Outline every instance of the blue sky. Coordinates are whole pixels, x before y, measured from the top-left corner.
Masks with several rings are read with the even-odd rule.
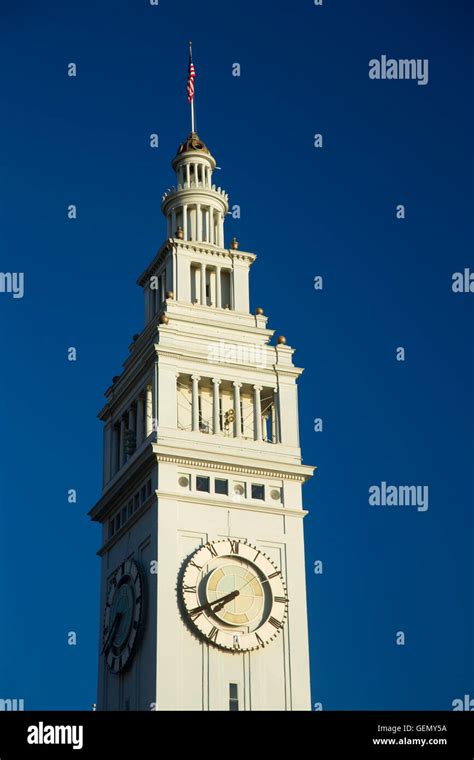
[[[188,38],[195,43],[197,129],[222,168],[218,181],[241,208],[241,219],[226,221],[226,241],[236,234],[243,248],[258,253],[251,280],[252,307],[263,306],[272,327],[296,349],[295,362],[306,369],[300,383],[300,420],[304,462],[319,467],[305,493],[308,596],[313,700],[327,709],[450,709],[453,699],[474,693],[472,662],[472,569],[473,439],[472,294],[452,294],[451,273],[472,268],[472,59],[470,2],[429,0],[312,2],[216,2],[114,0],[70,2],[20,0],[0,9],[1,122],[0,205],[1,271],[25,272],[25,298],[0,293],[2,435],[0,467],[2,594],[0,697],[24,698],[27,709],[88,709],[95,700],[98,623],[99,530],[86,516],[100,492],[102,431],[96,416],[112,376],[119,371],[132,335],[142,329],[143,301],[135,281],[166,236],[160,194],[174,182],[170,162],[190,126],[185,94]],[[368,505],[368,487],[381,482],[429,486],[429,510]],[[429,59],[429,82],[370,80],[367,62],[381,56]],[[149,149],[151,132],[159,133],[160,149]],[[79,360],[67,362],[67,347],[76,346]],[[66,209],[76,203],[78,220],[67,220]],[[77,505],[66,501],[69,488],[78,489]],[[313,148],[313,134],[323,134],[323,149]],[[67,646],[67,631],[77,632],[77,646]],[[65,75],[70,61],[77,63],[77,78]],[[324,276],[323,291],[312,288],[315,275]],[[395,219],[395,206],[406,206],[406,219]],[[323,560],[324,574],[314,575],[314,560]],[[312,430],[315,417],[323,418],[323,433]],[[394,359],[398,346],[406,348],[405,362]],[[397,631],[405,632],[405,646],[395,645]],[[232,77],[232,63],[241,64],[241,77]]]

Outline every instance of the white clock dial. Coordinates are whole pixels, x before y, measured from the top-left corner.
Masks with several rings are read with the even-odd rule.
[[[229,651],[238,652],[253,650],[266,645],[280,632],[286,619],[288,599],[282,573],[262,550],[246,542],[233,539],[223,539],[207,543],[196,551],[186,563],[180,585],[180,590],[186,618],[192,627],[210,644]]]

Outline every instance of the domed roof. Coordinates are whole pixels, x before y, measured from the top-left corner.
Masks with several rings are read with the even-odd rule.
[[[206,146],[200,139],[196,132],[191,132],[184,142],[181,143],[178,148],[177,155],[178,156],[183,153],[190,151],[195,151],[204,153],[208,155],[211,155],[209,150]]]

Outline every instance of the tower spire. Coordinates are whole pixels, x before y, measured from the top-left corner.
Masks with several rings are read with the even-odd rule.
[[[194,94],[194,88],[195,70],[192,58],[192,41],[189,41],[189,54],[188,77],[187,87],[188,101],[190,103],[191,111],[191,132],[196,133],[195,124]]]

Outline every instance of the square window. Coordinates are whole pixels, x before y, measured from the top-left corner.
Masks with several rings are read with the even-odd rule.
[[[215,493],[224,495],[228,495],[228,480],[224,479],[215,479],[214,488],[215,486]]]
[[[256,484],[252,484],[251,489],[252,500],[253,499],[264,500],[265,498],[265,489],[264,485]]]
[[[197,476],[196,479],[196,489],[197,491],[206,492],[210,492],[210,479],[209,477],[201,476]]]

